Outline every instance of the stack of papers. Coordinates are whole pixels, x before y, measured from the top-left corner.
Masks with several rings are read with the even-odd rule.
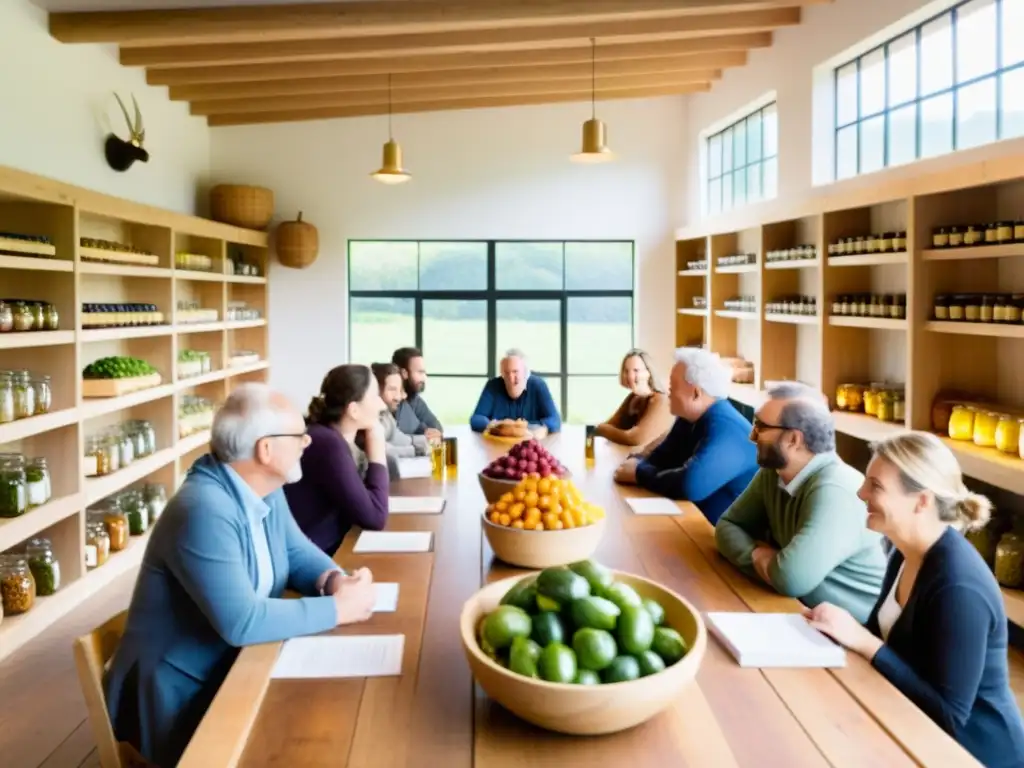
[[[399,479],[425,478],[432,476],[432,463],[431,458],[427,456],[421,457],[411,457],[398,459],[397,464]]]
[[[272,678],[328,678],[394,676],[401,674],[402,660],[404,649],[404,635],[365,635],[361,636],[319,636],[295,638],[285,642],[272,671]]]
[[[396,612],[399,593],[399,583],[379,582],[374,584],[376,595],[376,602],[373,610],[375,613]]]
[[[445,498],[438,496],[417,497],[407,496],[390,496],[389,501],[389,514],[440,514],[445,507]]]
[[[673,501],[669,499],[661,497],[640,497],[636,498],[625,498],[627,503],[636,515],[681,515],[682,513],[678,505]]]
[[[417,553],[430,551],[432,540],[432,533],[415,531],[409,532],[384,532],[362,531],[353,549],[353,553]]]
[[[844,649],[822,633],[810,626],[802,615],[793,613],[710,612],[706,614],[709,629],[736,659],[741,667],[813,667],[832,668],[846,666],[846,654]]]

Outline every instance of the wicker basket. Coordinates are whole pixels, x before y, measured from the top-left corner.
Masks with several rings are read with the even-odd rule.
[[[317,258],[319,245],[318,232],[315,226],[302,220],[302,212],[300,211],[295,221],[282,222],[277,228],[275,236],[275,248],[279,261],[283,266],[300,269],[310,266]]]
[[[210,192],[211,216],[215,221],[254,230],[266,230],[272,219],[274,210],[274,194],[272,190],[262,187],[242,185],[232,185],[224,184],[215,186]]]

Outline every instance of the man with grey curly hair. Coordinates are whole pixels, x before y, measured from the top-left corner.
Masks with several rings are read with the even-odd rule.
[[[748,439],[750,425],[728,400],[732,372],[718,355],[704,349],[684,347],[677,350],[669,384],[669,406],[676,420],[670,432],[645,459],[628,459],[616,472],[615,479],[621,483],[633,483],[671,499],[689,501],[696,505],[710,522],[715,523],[719,517],[746,487],[757,471],[755,451]]]
[[[866,528],[866,507],[857,494],[865,479],[861,473],[843,462],[836,454],[834,420],[822,393],[803,384],[786,382],[769,390],[768,399],[756,413],[750,438],[756,446],[759,471],[745,491],[722,516],[716,528],[716,543],[721,554],[749,575],[756,577],[786,596],[795,597],[811,608],[824,601],[842,606],[863,624],[878,598],[887,563],[880,535]]]

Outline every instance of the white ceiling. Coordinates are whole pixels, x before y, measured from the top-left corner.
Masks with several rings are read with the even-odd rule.
[[[231,6],[278,5],[335,2],[353,2],[358,0],[31,0],[36,5],[50,12],[80,11],[110,11],[166,9],[179,8],[207,8]]]

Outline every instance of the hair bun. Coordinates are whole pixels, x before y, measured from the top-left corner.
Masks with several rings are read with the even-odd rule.
[[[967,491],[963,494],[956,504],[957,517],[965,531],[983,528],[990,520],[992,509],[992,505],[988,498],[982,495]]]
[[[308,408],[308,416],[311,423],[319,423],[323,415],[325,407],[325,398],[321,393],[313,397],[310,402]]]

